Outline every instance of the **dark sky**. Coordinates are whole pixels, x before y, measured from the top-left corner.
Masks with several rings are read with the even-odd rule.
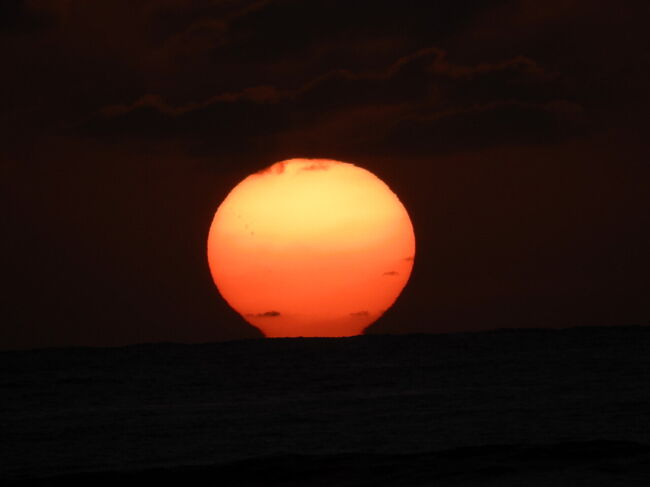
[[[204,246],[213,213],[228,191],[249,173],[288,157],[333,158],[359,164],[386,180],[410,211],[417,237],[417,254],[412,279],[394,308],[368,331],[374,333],[470,331],[503,327],[543,327],[650,324],[650,177],[647,127],[649,72],[648,1],[576,0],[429,1],[237,0],[3,0],[0,4],[0,52],[2,61],[0,181],[3,215],[3,281],[0,349],[169,341],[202,342],[260,336],[221,300],[208,272]]]

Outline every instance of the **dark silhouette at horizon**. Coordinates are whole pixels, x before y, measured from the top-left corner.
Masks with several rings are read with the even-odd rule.
[[[604,481],[607,485],[644,485],[650,472],[650,429],[645,421],[650,365],[650,326],[520,330],[506,329],[475,333],[358,336],[346,338],[283,338],[188,345],[168,343],[133,345],[111,348],[87,347],[0,352],[0,407],[3,430],[1,478],[12,482],[63,481],[68,485],[105,484],[120,480],[186,479],[189,483],[203,476],[226,485],[331,485],[384,484],[381,479],[394,479],[393,485],[453,485],[457,483],[508,486],[553,478],[556,486]]]

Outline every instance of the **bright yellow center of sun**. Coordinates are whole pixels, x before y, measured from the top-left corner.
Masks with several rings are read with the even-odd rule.
[[[251,324],[258,328],[268,337],[319,336],[348,336],[360,334],[392,305],[404,287],[412,270],[415,248],[413,228],[407,211],[389,187],[369,171],[348,163],[317,159],[293,159],[277,163],[244,179],[228,195],[215,214],[208,237],[208,260],[214,281],[225,300]]]

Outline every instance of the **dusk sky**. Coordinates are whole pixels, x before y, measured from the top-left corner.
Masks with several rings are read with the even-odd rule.
[[[248,175],[280,160],[297,157],[334,159],[354,163],[376,174],[396,192],[412,218],[417,244],[413,275],[397,303],[367,333],[433,333],[515,328],[650,324],[650,183],[648,121],[650,75],[648,20],[648,1],[572,0],[432,1],[164,0],[5,0],[0,3],[0,52],[2,59],[0,190],[3,212],[1,349],[88,345],[108,346],[148,342],[209,342],[262,336],[223,301],[211,279],[205,245],[214,212],[231,188]]]

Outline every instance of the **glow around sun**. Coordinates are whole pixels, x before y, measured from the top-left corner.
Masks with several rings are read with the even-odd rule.
[[[244,179],[230,193],[217,209],[208,236],[208,261],[215,284],[223,297],[244,319],[270,337],[317,336],[348,336],[360,334],[392,305],[408,281],[414,263],[415,237],[408,213],[397,197],[385,183],[368,171],[349,163],[320,159],[292,159],[277,163]]]

